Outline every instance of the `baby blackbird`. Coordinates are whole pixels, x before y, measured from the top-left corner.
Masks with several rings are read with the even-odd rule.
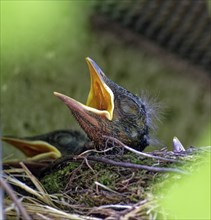
[[[87,150],[86,145],[88,143],[88,139],[81,133],[77,131],[69,130],[57,130],[48,133],[36,136],[30,137],[18,138],[20,137],[6,136],[2,137],[2,140],[14,146],[22,152],[28,159],[37,161],[47,159],[54,159],[67,155],[77,155],[81,153],[86,150]]]
[[[91,58],[86,58],[89,69],[91,80],[90,92],[89,93],[86,105],[83,104],[67,96],[60,93],[54,92],[55,95],[64,102],[71,111],[73,115],[90,139],[98,146],[102,148],[105,144],[106,140],[105,136],[113,137],[125,144],[137,150],[142,151],[149,143],[150,117],[150,111],[149,111],[146,103],[139,97],[126,90],[109,79],[106,76],[96,63]]]

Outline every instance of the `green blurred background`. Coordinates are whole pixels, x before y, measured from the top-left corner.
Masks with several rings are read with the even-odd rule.
[[[188,73],[188,68],[179,70],[168,64],[164,57],[155,55],[133,44],[127,43],[111,31],[103,31],[104,27],[93,28],[90,17],[93,13],[95,1],[7,1],[2,0],[1,5],[1,127],[3,135],[30,136],[45,133],[56,129],[73,128],[80,129],[76,122],[67,109],[52,93],[56,91],[66,94],[84,103],[88,95],[90,80],[87,66],[84,59],[87,55],[96,61],[110,79],[134,93],[139,94],[144,91],[163,105],[161,121],[158,125],[158,139],[167,146],[171,146],[173,136],[177,136],[185,146],[196,145],[210,145],[210,85],[208,76],[204,76]],[[12,152],[9,146],[4,144],[3,148],[4,156]]]

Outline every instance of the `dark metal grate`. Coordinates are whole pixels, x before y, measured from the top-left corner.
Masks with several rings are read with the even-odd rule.
[[[104,15],[108,18],[119,22],[124,26],[133,30],[156,42],[163,47],[189,60],[193,63],[201,66],[206,69],[211,70],[211,55],[210,40],[211,36],[210,21],[207,2],[206,0],[120,0],[102,0],[95,3],[96,11]]]

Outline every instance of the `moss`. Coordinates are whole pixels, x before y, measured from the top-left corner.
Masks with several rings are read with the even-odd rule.
[[[117,180],[117,178],[119,178],[118,174],[111,170],[107,169],[103,169],[102,171],[98,173],[98,181],[102,184],[110,187],[113,188],[115,180]]]
[[[41,182],[46,190],[47,190],[47,192],[51,194],[52,193],[59,192],[63,186],[63,181],[61,181],[61,175],[57,174],[57,176],[54,172],[54,174],[50,174],[45,176],[41,181]]]
[[[151,158],[150,158],[135,156],[135,158],[133,153],[127,153],[125,156],[126,159],[132,163],[134,163],[142,165],[149,165],[153,164],[154,160]]]
[[[64,166],[61,168],[51,173],[44,176],[41,180],[41,182],[48,193],[57,193],[63,191],[65,186],[66,186],[67,182],[67,177],[69,174],[71,172],[77,168],[78,167],[78,163],[67,163],[66,166]]]

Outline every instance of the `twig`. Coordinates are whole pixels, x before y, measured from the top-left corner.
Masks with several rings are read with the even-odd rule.
[[[90,160],[112,165],[117,166],[129,168],[140,169],[142,169],[154,172],[171,172],[183,174],[187,174],[189,173],[180,169],[174,168],[155,167],[150,166],[137,164],[126,162],[120,162],[109,159],[103,157],[87,156],[87,159]],[[71,155],[69,156],[65,156],[67,157],[58,160],[53,164],[52,165],[48,170],[52,170],[54,168],[58,165],[64,162],[70,161],[71,160],[75,161],[84,160],[84,158],[82,157],[74,157]],[[44,174],[47,170],[46,168],[43,172]]]
[[[42,202],[43,201],[50,205],[54,207],[54,205],[51,200],[48,194],[47,192],[46,194],[46,192],[42,185],[38,180],[30,171],[24,164],[23,162],[20,162],[20,164],[23,169],[34,185],[38,191],[39,194],[42,198]]]
[[[101,187],[106,190],[121,196],[124,196],[122,194],[117,192],[102,184],[96,181],[95,180],[95,185]]]
[[[0,178],[0,184],[2,187],[11,198],[14,203],[15,203],[23,217],[23,219],[27,220],[31,220],[31,218],[26,211],[26,210],[20,202],[17,197],[14,193],[12,188],[6,181],[5,182],[1,176]]]
[[[149,154],[138,151],[122,143],[122,142],[115,138],[110,136],[104,136],[104,137],[109,139],[115,142],[126,149],[134,153],[142,156],[151,158],[155,159],[160,160],[171,162],[180,162],[181,164],[181,161],[176,160],[167,158],[159,157],[161,156],[156,156]]]
[[[89,163],[86,157],[80,157],[83,158],[86,164],[93,173],[96,174],[96,173]]]
[[[91,149],[87,150],[76,156],[76,158],[79,157],[83,157],[83,156],[88,154],[89,153],[105,153],[112,150],[114,147],[110,147],[112,148],[106,148],[106,149],[102,151],[102,150]]]
[[[132,205],[128,205],[114,204],[110,204],[108,205],[103,205],[96,208],[95,207],[96,210],[101,209],[106,209],[110,208],[118,210],[121,209],[131,209],[134,207]]]
[[[4,192],[3,194],[3,189],[4,188],[0,187],[0,219],[4,219],[3,204],[3,200],[4,194],[3,196]],[[3,166],[1,161],[3,161],[2,152],[2,144],[0,140],[0,181],[3,175]],[[1,129],[0,131],[0,137],[1,135]]]
[[[116,166],[124,167],[127,168],[142,169],[154,172],[173,172],[181,174],[187,174],[189,173],[180,169],[174,168],[156,167],[149,166],[145,165],[136,164],[127,162],[120,162],[112,160],[105,158],[92,156],[88,156],[87,159],[90,160],[104,163],[109,164]]]

